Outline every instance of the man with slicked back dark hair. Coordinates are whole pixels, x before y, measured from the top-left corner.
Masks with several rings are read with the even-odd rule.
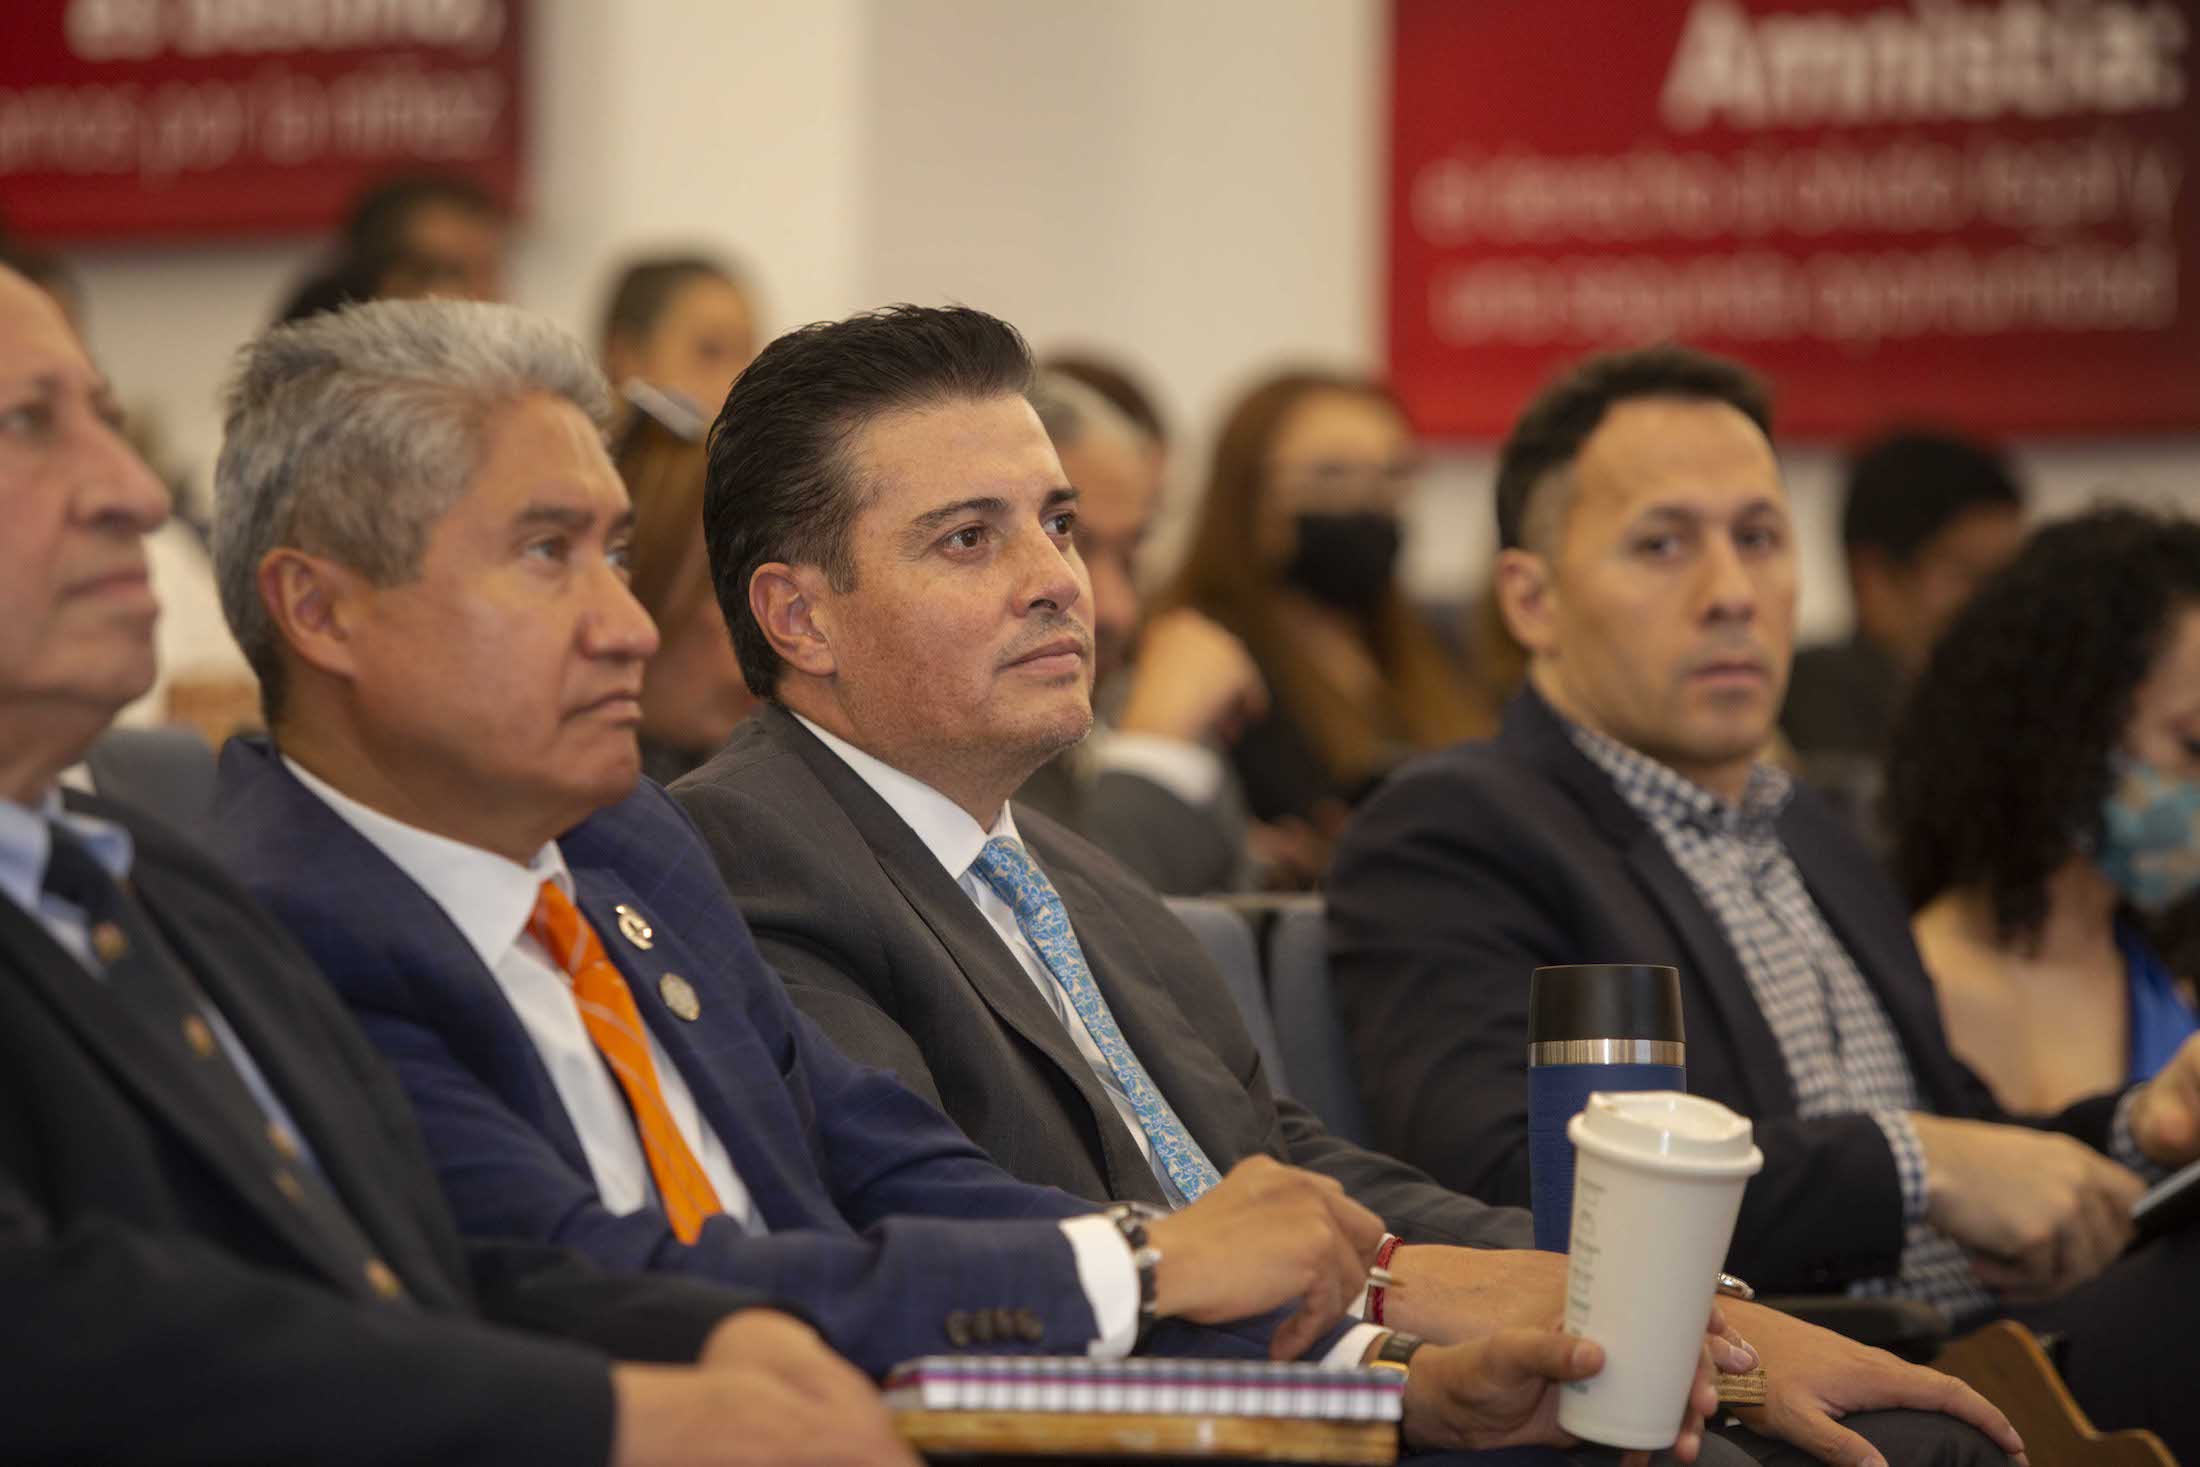
[[[1011,1173],[1082,1194],[1174,1208],[1199,1195],[1214,1172],[1269,1157],[1324,1175],[1402,1238],[1388,1265],[1408,1286],[1379,1305],[1382,1323],[1446,1342],[1485,1338],[1492,1327],[1546,1320],[1560,1310],[1564,1260],[1529,1250],[1525,1216],[1434,1185],[1418,1171],[1332,1135],[1302,1106],[1278,1094],[1222,980],[1197,940],[1133,874],[1044,814],[1009,799],[1035,768],[1084,735],[1091,722],[1092,588],[1077,545],[1078,495],[1028,398],[1020,338],[979,312],[898,307],[775,342],[735,385],[713,438],[708,531],[715,579],[752,683],[773,699],[674,792],[701,829],[763,952],[806,1012],[853,1057],[889,1068],[942,1107]],[[1765,1418],[1783,1436],[1820,1454],[1848,1437],[1825,1412],[1930,1402],[2006,1433],[2006,1424],[1975,1395],[1754,1306],[1736,1305],[1728,1322],[1761,1351],[1781,1402]],[[1790,1452],[1749,1435],[1702,1442],[1707,1463],[1734,1450]],[[1442,1380],[1444,1355],[1421,1352],[1408,1391]],[[1985,1438],[1933,1420],[1983,1450]]]

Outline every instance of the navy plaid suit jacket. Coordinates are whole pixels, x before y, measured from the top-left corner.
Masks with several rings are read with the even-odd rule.
[[[849,1061],[794,1006],[760,955],[691,823],[652,782],[560,837],[580,902],[627,979],[643,1015],[728,1152],[770,1232],[750,1237],[732,1219],[713,1219],[693,1246],[680,1245],[657,1209],[616,1217],[600,1205],[578,1137],[533,1046],[488,969],[433,899],[290,774],[265,741],[238,739],[222,755],[216,826],[220,854],[245,885],[298,936],[396,1070],[413,1104],[453,1210],[469,1235],[557,1240],[617,1269],[679,1271],[744,1284],[805,1312],[835,1348],[875,1375],[899,1360],[954,1348],[945,1328],[949,1313],[1004,1310],[1039,1321],[1040,1339],[993,1338],[990,1350],[1082,1351],[1095,1327],[1058,1219],[1092,1211],[1092,1203],[1008,1177],[933,1106],[884,1072]],[[1158,1353],[1265,1357],[1263,1321],[1239,1332],[1164,1325],[1153,1342]],[[673,1016],[658,994],[665,973],[685,976],[701,999],[694,1023]],[[632,905],[655,930],[649,951],[619,940],[615,906]]]

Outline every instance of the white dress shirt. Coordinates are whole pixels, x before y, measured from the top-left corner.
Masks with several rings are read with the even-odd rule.
[[[536,1049],[578,1136],[603,1205],[617,1216],[635,1213],[656,1199],[654,1182],[624,1094],[584,1026],[567,973],[526,930],[543,880],[555,881],[570,898],[577,894],[556,842],[547,843],[525,867],[494,853],[407,825],[351,799],[285,756],[284,764],[300,781],[422,888],[446,914],[494,977]],[[725,1212],[754,1233],[764,1229],[720,1138],[701,1115],[691,1092],[652,1032],[644,1033],[667,1111],[711,1183]]]
[[[1020,925],[1013,910],[973,867],[988,840],[1002,836],[1023,844],[1006,803],[989,831],[948,797],[796,714],[796,718],[832,750],[910,826],[1015,956],[1020,966],[1067,1032],[1138,1147],[1168,1199],[1180,1206],[1182,1199],[1163,1165],[1156,1163],[1150,1141],[1118,1077]]]
[[[1005,801],[990,831],[940,792],[858,748],[797,713],[793,716],[844,762],[908,824],[1006,944],[1062,1023],[1108,1096],[1169,1198],[1182,1201],[1164,1169],[1154,1161],[1150,1142],[1110,1066],[1017,921],[1013,911],[971,866],[989,839],[1001,835],[1023,844]],[[1355,1367],[1380,1329],[1363,1323],[1346,1332],[1323,1358],[1326,1366]],[[1352,1313],[1364,1313],[1365,1289]],[[1135,1310],[1135,1276],[1130,1283]]]

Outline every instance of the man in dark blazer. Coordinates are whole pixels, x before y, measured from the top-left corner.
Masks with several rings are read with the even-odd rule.
[[[1382,1302],[1385,1320],[1452,1339],[1557,1308],[1563,1260],[1526,1251],[1524,1216],[1439,1187],[1411,1168],[1328,1135],[1304,1108],[1275,1095],[1221,980],[1193,937],[1133,875],[1043,815],[1007,802],[1025,776],[1090,726],[1088,588],[1075,545],[1075,494],[1024,398],[1028,369],[1012,329],[977,312],[900,308],[799,332],[767,349],[736,386],[714,432],[705,526],[719,598],[752,689],[767,701],[720,753],[673,791],[698,822],[764,951],[809,1014],[855,1056],[891,1067],[942,1106],[1013,1172],[1087,1195],[1179,1202],[1182,1135],[1213,1168],[1265,1153],[1333,1176],[1405,1240],[1390,1265],[1410,1286]],[[1799,1388],[1774,1425],[1815,1450],[1836,1431],[1823,1409],[1950,1403],[2006,1434],[1992,1409],[1932,1374],[1845,1353],[1845,1344],[1766,1312],[1744,1310],[1735,1323],[1767,1356],[1773,1381]]]
[[[852,1063],[798,1013],[758,955],[694,828],[660,788],[638,781],[638,691],[657,636],[622,573],[632,510],[591,424],[605,391],[579,342],[519,310],[419,302],[370,305],[276,330],[247,348],[228,403],[215,554],[232,626],[267,690],[271,742],[233,742],[222,764],[215,839],[248,886],[300,935],[398,1072],[464,1230],[568,1243],[607,1265],[752,1283],[799,1304],[833,1345],[870,1371],[949,1350],[1120,1354],[1130,1349],[1259,1359],[1308,1350],[1339,1364],[1408,1342],[1366,1325],[1329,1330],[1360,1287],[1382,1226],[1329,1180],[1253,1157],[1179,1213],[1142,1217],[1011,1178],[891,1074]],[[1437,1448],[1549,1440],[1553,1383],[1594,1371],[1596,1353],[1545,1324],[1417,1355],[1404,1424],[1409,1440]]]
[[[1431,755],[1399,772],[1360,811],[1341,846],[1330,898],[1333,969],[1374,1123],[1385,1141],[1447,1182],[1513,1201],[1528,1199],[1525,1057],[1529,975],[1537,965],[1614,961],[1674,964],[1682,975],[1689,1088],[1752,1116],[1767,1163],[1746,1194],[1730,1265],[1762,1289],[1893,1293],[1934,1303],[1965,1324],[2021,1299],[2050,1298],[2030,1316],[2068,1334],[2067,1378],[2103,1425],[2154,1425],[2189,1461],[2200,1447],[2161,1356],[2166,1339],[2200,1350],[2189,1307],[2196,1256],[2190,1239],[2142,1250],[2120,1263],[2141,1178],[2200,1152],[2200,1048],[2189,1047],[2157,1084],[2079,1103],[2061,1116],[2014,1125],[1950,1051],[1899,900],[1846,824],[1760,757],[1771,739],[1792,644],[1796,586],[1792,529],[1760,389],[1732,364],[1669,348],[1586,362],[1529,407],[1499,458],[1499,598],[1513,632],[1530,651],[1530,687],[1511,707],[1498,740]]]
[[[58,778],[152,677],[154,616],[141,539],[168,515],[166,492],[117,434],[112,396],[54,306],[17,275],[0,268],[0,661],[0,1301],[10,1321],[0,1353],[9,1399],[0,1453],[20,1461],[430,1463],[910,1462],[863,1380],[790,1317],[750,1306],[761,1296],[679,1280],[618,1279],[541,1246],[459,1241],[398,1090],[295,944],[181,838],[111,803],[59,793]]]

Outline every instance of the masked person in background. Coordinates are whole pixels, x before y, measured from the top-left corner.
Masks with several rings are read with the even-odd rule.
[[[1912,694],[1890,755],[1888,799],[1898,872],[1916,912],[1912,926],[1938,991],[1953,1047],[2013,1110],[2042,1113],[2155,1074],[2199,1026],[2191,999],[2149,939],[2148,923],[2200,886],[2200,523],[2126,508],[2107,508],[2045,528],[1952,624]]]
[[[1271,822],[1304,822],[1319,836],[1333,835],[1356,797],[1408,754],[1487,734],[1495,727],[1494,708],[1434,629],[1408,602],[1396,572],[1402,545],[1401,513],[1416,486],[1418,462],[1411,426],[1388,388],[1371,379],[1331,373],[1291,372],[1272,377],[1242,398],[1223,424],[1185,567],[1164,602],[1194,608],[1239,637],[1250,650],[1269,688],[1271,707],[1235,742],[1231,753],[1254,817]]]

